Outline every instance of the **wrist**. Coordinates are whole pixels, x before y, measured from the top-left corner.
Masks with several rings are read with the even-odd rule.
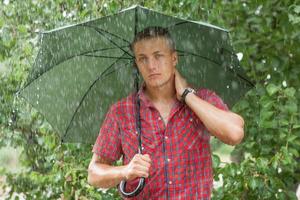
[[[125,165],[121,167],[120,172],[120,176],[122,180],[127,181],[128,180],[127,169],[126,170],[127,165]]]
[[[187,95],[191,93],[196,94],[196,91],[192,88],[189,87],[185,88],[181,95],[181,100],[184,104],[187,96]]]

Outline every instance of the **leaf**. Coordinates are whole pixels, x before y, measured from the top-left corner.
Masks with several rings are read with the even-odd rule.
[[[294,124],[292,128],[295,129],[296,129],[300,128],[300,124]]]
[[[290,100],[290,102],[289,100],[285,106],[286,111],[289,113],[296,113],[298,109],[298,108],[297,104],[293,101]]]
[[[213,154],[212,158],[213,164],[213,168],[218,168],[220,164],[221,160],[220,160],[219,156],[218,156],[214,154]]]
[[[256,179],[252,177],[251,177],[249,181],[249,187],[253,190],[255,190],[256,189],[258,184],[257,183]]]
[[[260,114],[261,120],[267,120],[271,118],[273,116],[274,112],[275,111],[262,111]]]
[[[291,142],[295,140],[298,136],[296,135],[292,135],[288,137],[288,142]]]
[[[269,95],[272,96],[273,95],[280,90],[280,87],[276,86],[273,84],[269,84],[266,89]]]
[[[296,90],[293,88],[286,88],[284,91],[285,95],[289,97],[294,97]]]

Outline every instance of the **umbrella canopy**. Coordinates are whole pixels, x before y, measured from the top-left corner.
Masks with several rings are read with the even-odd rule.
[[[139,6],[135,6],[115,14],[90,21],[40,33],[40,49],[26,85],[20,92],[21,96],[28,100],[36,109],[40,111],[59,134],[64,142],[71,142],[94,143],[99,131],[101,124],[110,105],[114,102],[134,91],[134,70],[133,66],[134,56],[130,49],[130,44],[136,33],[149,26],[159,26],[167,28],[175,42],[179,57],[179,62],[177,68],[189,83],[197,87],[204,87],[214,90],[230,106],[234,105],[253,85],[246,77],[241,68],[231,46],[228,31],[218,27],[204,23],[185,20],[169,16]]]

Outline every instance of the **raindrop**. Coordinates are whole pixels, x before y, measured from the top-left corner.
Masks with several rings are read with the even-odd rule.
[[[277,67],[274,67],[274,71],[277,71]]]
[[[264,60],[263,58],[262,63],[265,64],[266,62],[265,58]]]
[[[228,89],[231,87],[228,85],[225,87]]]
[[[37,90],[39,90],[39,87],[37,87]]]
[[[256,15],[259,15],[261,10],[263,6],[261,5],[259,6],[258,7],[255,12]]]
[[[39,101],[36,101],[37,106],[39,103]]]
[[[241,61],[243,57],[243,53],[240,52],[236,54],[239,61]]]
[[[103,7],[106,8],[108,7],[107,3],[104,3]]]
[[[7,5],[11,2],[9,0],[5,0],[2,2],[6,5]]]
[[[281,174],[282,170],[279,166],[278,171],[279,174],[280,172]]]
[[[243,3],[243,7],[246,7],[247,6],[246,3]]]
[[[267,76],[267,80],[268,80],[272,77],[271,76],[269,73]]]
[[[282,83],[283,87],[287,87],[287,82],[284,80]]]
[[[64,10],[62,15],[64,16],[62,17],[66,17],[67,15],[66,11]]]
[[[85,2],[83,5],[84,9],[87,5]]]
[[[282,191],[282,189],[278,189],[278,192],[281,193]]]
[[[231,83],[231,87],[235,90],[238,89],[238,83],[236,81],[232,81]]]

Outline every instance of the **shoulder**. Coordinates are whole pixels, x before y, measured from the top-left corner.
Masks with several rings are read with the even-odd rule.
[[[197,90],[197,96],[198,96],[202,99],[206,101],[220,109],[225,110],[229,110],[228,106],[223,101],[221,97],[217,95],[215,91],[205,88],[201,88]]]
[[[205,88],[200,88],[196,90],[196,94],[203,99],[206,99],[214,95],[216,95],[216,93],[212,90]]]
[[[134,101],[135,93],[132,93],[128,95],[128,96],[121,99],[116,102],[110,106],[109,112],[113,113],[118,115],[124,113],[124,112],[128,112],[130,110],[134,107]]]

